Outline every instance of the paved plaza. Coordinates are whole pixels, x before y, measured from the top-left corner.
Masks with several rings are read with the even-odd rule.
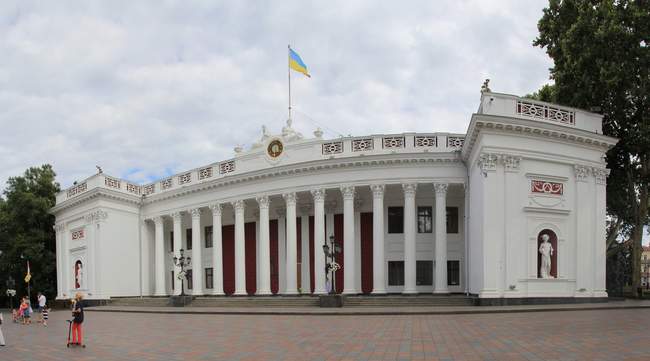
[[[149,314],[101,312],[86,312],[85,333],[87,348],[66,349],[65,345],[67,330],[65,320],[71,315],[66,311],[51,312],[49,328],[37,324],[26,326],[5,322],[3,329],[8,345],[0,350],[0,360],[282,360],[562,360],[650,360],[650,309],[626,309],[622,310],[607,310],[459,315],[322,316]]]

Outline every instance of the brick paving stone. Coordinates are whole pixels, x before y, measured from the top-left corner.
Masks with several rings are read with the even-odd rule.
[[[50,326],[45,328],[37,324],[26,326],[10,323],[2,326],[8,345],[0,350],[0,360],[296,360],[504,360],[650,360],[650,344],[647,340],[647,325],[650,320],[650,309],[605,310],[493,314],[352,316],[258,315],[144,314],[130,313],[87,312],[85,325],[86,349],[65,347],[67,329],[65,321],[71,315],[65,310],[50,313]]]

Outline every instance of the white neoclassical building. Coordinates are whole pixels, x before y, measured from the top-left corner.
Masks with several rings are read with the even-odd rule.
[[[98,173],[59,193],[55,208],[59,300],[81,291],[95,301],[125,296],[163,296],[181,293],[179,270],[171,261],[183,248],[191,260],[186,288],[192,295],[285,295],[326,293],[329,285],[323,245],[333,239],[341,250],[336,256],[335,290],[344,294],[429,293],[467,293],[494,304],[507,299],[576,298],[602,299],[607,296],[605,281],[605,185],[608,172],[603,156],[617,141],[602,134],[601,116],[580,110],[487,91],[482,93],[477,112],[472,115],[467,134],[433,133],[378,134],[325,140],[317,129],[312,137],[304,137],[287,124],[278,135],[269,134],[264,127],[261,139],[245,149],[237,146],[234,157],[143,185]]]

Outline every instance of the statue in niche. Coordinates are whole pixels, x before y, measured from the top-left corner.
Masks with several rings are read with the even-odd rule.
[[[545,233],[541,235],[542,242],[539,247],[539,252],[541,256],[539,274],[540,272],[540,278],[546,279],[555,278],[551,275],[552,263],[552,258],[554,250],[552,245],[549,241],[550,238],[548,234]]]
[[[79,260],[75,262],[74,273],[75,271],[75,288],[78,289],[82,288],[83,284],[83,266],[82,262]]]

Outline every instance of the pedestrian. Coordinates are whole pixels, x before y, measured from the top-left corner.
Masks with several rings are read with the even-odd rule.
[[[45,328],[46,326],[47,328],[47,321],[49,316],[49,312],[50,310],[47,305],[43,305],[41,312],[42,322]]]
[[[37,312],[39,312],[40,316],[38,322],[41,323],[43,322],[43,317],[42,313],[43,309],[45,306],[47,301],[46,296],[39,292],[37,296],[38,305],[37,308]]]
[[[5,346],[5,341],[2,330],[3,318],[2,313],[0,313],[0,346]]]
[[[21,298],[21,303],[19,309],[19,317],[21,318],[23,326],[24,325],[26,325],[29,317],[28,312],[29,312],[26,297]]]
[[[83,331],[82,324],[84,320],[84,312],[83,297],[81,293],[76,293],[74,301],[72,314],[73,312],[72,337],[72,344],[80,345],[84,347],[83,340]]]

